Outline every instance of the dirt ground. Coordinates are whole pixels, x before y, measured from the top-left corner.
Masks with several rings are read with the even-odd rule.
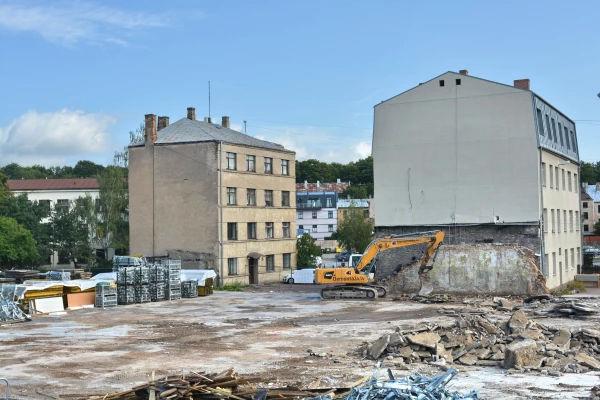
[[[399,326],[407,330],[421,323],[451,321],[451,317],[442,316],[438,311],[441,306],[383,299],[372,301],[322,301],[314,287],[277,285],[245,292],[215,292],[213,296],[111,308],[79,310],[62,315],[34,317],[34,321],[0,327],[0,377],[11,381],[11,399],[52,399],[62,394],[85,393],[102,393],[123,390],[148,381],[152,371],[163,374],[192,371],[220,371],[231,366],[241,373],[265,375],[273,385],[295,384],[306,385],[321,377],[321,386],[343,386],[372,373],[375,363],[349,354],[364,340],[373,340]],[[556,378],[534,372],[508,376],[505,370],[495,368],[461,367],[462,371],[453,382],[452,388],[461,391],[479,389],[482,397],[488,399],[586,399],[591,387],[600,383],[599,373],[569,374]],[[435,367],[422,364],[411,364],[408,370],[397,370],[393,361],[387,361],[397,377],[418,371],[430,375],[443,373]],[[309,356],[308,349],[316,353],[333,353],[334,358]],[[574,328],[574,321],[565,319],[551,322]]]

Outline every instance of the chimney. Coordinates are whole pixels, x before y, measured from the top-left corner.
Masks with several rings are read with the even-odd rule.
[[[530,90],[530,80],[528,79],[521,79],[517,80],[514,80],[514,87],[523,89],[528,90]]]
[[[337,182],[338,184],[341,183],[341,179],[339,178],[337,178]]]
[[[169,117],[165,116],[161,117],[159,115],[158,120],[157,132],[163,129],[169,125]]]
[[[145,144],[147,145],[151,143],[154,144],[154,141],[155,143],[157,137],[156,132],[157,134],[156,123],[156,116],[153,114],[146,114],[145,117]]]
[[[321,181],[317,180],[316,187],[319,188],[320,188],[320,182]]]
[[[468,70],[460,70],[459,73],[463,75],[468,75]]]
[[[600,191],[600,182],[597,182],[596,185],[596,191]]]
[[[304,188],[307,189],[308,185],[308,183],[306,179],[304,182]]]
[[[187,118],[191,120],[195,120],[196,118],[195,112],[195,108],[193,107],[188,107],[187,110]]]
[[[230,128],[229,116],[222,116],[222,123],[221,125],[225,128]]]

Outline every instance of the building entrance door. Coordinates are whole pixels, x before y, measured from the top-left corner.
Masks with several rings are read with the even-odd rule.
[[[249,283],[252,284],[258,284],[258,259],[253,257],[248,257],[249,275]]]

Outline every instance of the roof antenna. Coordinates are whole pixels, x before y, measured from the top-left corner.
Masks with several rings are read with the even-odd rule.
[[[244,125],[244,133],[247,134],[247,130],[246,125],[247,121],[245,120],[243,121]]]
[[[209,124],[211,121],[211,100],[210,85],[210,81],[208,81],[208,102],[209,110],[208,109]]]

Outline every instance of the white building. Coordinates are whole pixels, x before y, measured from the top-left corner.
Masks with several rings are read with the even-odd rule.
[[[69,207],[69,203],[80,197],[88,195],[94,200],[99,197],[100,190],[98,182],[95,178],[78,178],[74,179],[44,179],[8,180],[8,184],[11,191],[14,195],[27,194],[29,200],[38,202],[47,206],[48,210],[52,210],[58,207]],[[53,267],[60,263],[58,254],[50,257],[49,262]],[[109,253],[106,258],[113,258],[114,250],[109,248]],[[95,246],[98,251],[102,250],[101,246]],[[47,218],[42,222],[49,222],[49,218]]]
[[[296,206],[297,214],[296,225],[299,233],[309,230],[312,237],[317,240],[323,240],[331,236],[337,228],[337,210],[338,192],[296,192]]]
[[[547,287],[554,288],[572,280],[581,262],[580,201],[578,188],[579,160],[575,123],[529,88],[529,79],[515,80],[512,86],[470,76],[465,69],[459,73],[447,72],[375,106],[373,143],[376,225],[376,233],[403,233],[440,228],[446,230],[446,243],[518,243],[531,249],[537,256],[537,262],[547,279]]]

